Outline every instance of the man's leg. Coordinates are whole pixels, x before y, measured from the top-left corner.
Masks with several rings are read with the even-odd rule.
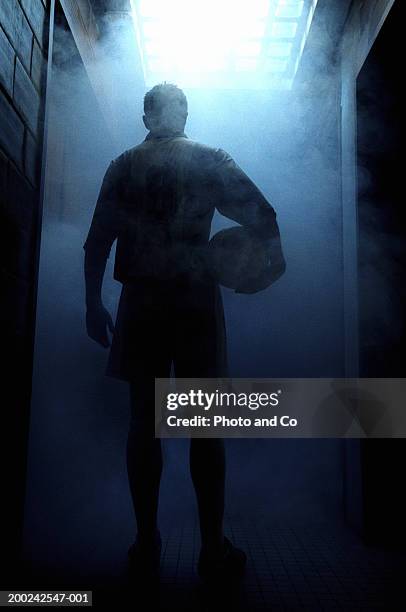
[[[225,326],[222,302],[219,288],[211,282],[197,287],[179,299],[179,313],[176,327],[175,374],[177,378],[188,378],[205,377],[209,378],[224,377],[227,372]],[[195,490],[199,515],[202,549],[214,554],[223,548],[224,539],[223,530],[224,503],[225,495],[225,451],[223,439],[206,439],[194,438],[190,444],[190,471]]]
[[[224,441],[220,439],[204,439],[196,438],[191,440],[190,447],[190,467],[192,479],[196,493],[199,515],[202,549],[214,554],[218,551],[222,550],[224,538],[223,529],[225,474],[225,456]]]
[[[220,439],[202,439],[196,438],[191,440],[190,451],[190,466],[197,499],[199,515],[202,545],[198,563],[198,574],[205,580],[223,581],[224,579],[239,580],[243,577],[247,557],[243,551],[233,546],[229,540],[224,537],[223,528],[225,477],[225,458],[224,441]]]
[[[223,524],[225,489],[225,451],[223,439],[202,439],[191,439],[190,450],[190,468],[197,499],[202,545],[198,563],[198,573],[203,579],[216,580],[226,578],[241,578],[244,570],[246,559],[245,553],[233,546],[223,533]],[[227,376],[226,341],[224,317],[220,289],[210,281],[192,288],[179,295],[176,318],[174,322],[174,365],[176,378],[223,378]]]
[[[163,299],[158,285],[151,282],[135,282],[124,285],[119,307],[110,359],[112,368],[130,381],[130,417],[126,453],[128,477],[137,526],[137,542],[143,541],[147,544],[156,538],[159,489],[162,468],[162,456],[160,440],[154,437],[154,377],[169,377],[171,362],[169,334],[170,310]]]
[[[137,525],[138,542],[147,544],[155,542],[157,531],[157,519],[159,495],[159,489],[162,470],[162,459],[161,440],[154,438],[154,378],[140,378],[130,383],[131,416],[127,442],[127,468],[130,488]]]

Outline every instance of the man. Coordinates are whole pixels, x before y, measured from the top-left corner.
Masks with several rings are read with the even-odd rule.
[[[137,537],[129,552],[131,564],[139,574],[147,568],[153,573],[159,565],[160,539],[157,523],[159,488],[162,466],[161,441],[154,437],[154,377],[169,378],[172,364],[177,377],[218,377],[227,375],[224,316],[219,287],[207,265],[207,251],[211,222],[215,208],[241,225],[268,248],[272,264],[268,272],[270,282],[282,274],[285,267],[274,209],[227,153],[189,140],[184,133],[187,116],[187,101],[183,92],[174,85],[165,83],[156,86],[145,95],[143,121],[149,132],[144,142],[125,152],[111,163],[105,175],[85,246],[86,318],[88,335],[104,347],[109,347],[108,329],[113,333],[107,374],[130,381],[131,416],[127,447],[127,467],[137,526]],[[223,441],[215,439],[192,439],[190,446],[190,467],[198,504],[202,546],[197,569],[203,578],[235,577],[243,574],[245,554],[232,546],[223,533],[225,462]],[[114,275],[123,285],[115,328],[102,302],[101,291],[106,262],[112,245],[117,237],[117,246]],[[255,280],[247,275],[237,290],[248,294],[258,290]]]

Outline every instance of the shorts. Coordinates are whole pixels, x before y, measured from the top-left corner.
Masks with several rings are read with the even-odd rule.
[[[106,375],[129,381],[145,377],[153,377],[170,378],[172,363],[175,376],[181,378],[214,378],[227,376],[226,338],[224,314],[220,288],[214,281],[164,281],[140,279],[125,283],[122,289],[108,362]]]

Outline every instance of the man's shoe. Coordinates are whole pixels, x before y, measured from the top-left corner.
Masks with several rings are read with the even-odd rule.
[[[199,557],[198,566],[198,573],[201,578],[206,581],[219,583],[224,582],[232,582],[241,581],[244,575],[246,563],[246,555],[244,551],[233,546],[229,539],[225,537],[224,540],[223,551],[219,554],[210,554],[202,550]]]
[[[155,537],[151,542],[150,540],[146,541],[141,539],[137,536],[136,540],[130,547],[128,551],[129,565],[129,571],[135,578],[146,579],[159,579],[160,560],[162,545],[160,534],[157,532]]]

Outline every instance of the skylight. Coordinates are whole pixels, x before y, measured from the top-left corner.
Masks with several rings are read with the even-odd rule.
[[[316,6],[318,0],[131,0],[133,18],[146,84],[150,86],[160,81],[172,81],[182,86],[252,89],[290,89],[299,65]]]

